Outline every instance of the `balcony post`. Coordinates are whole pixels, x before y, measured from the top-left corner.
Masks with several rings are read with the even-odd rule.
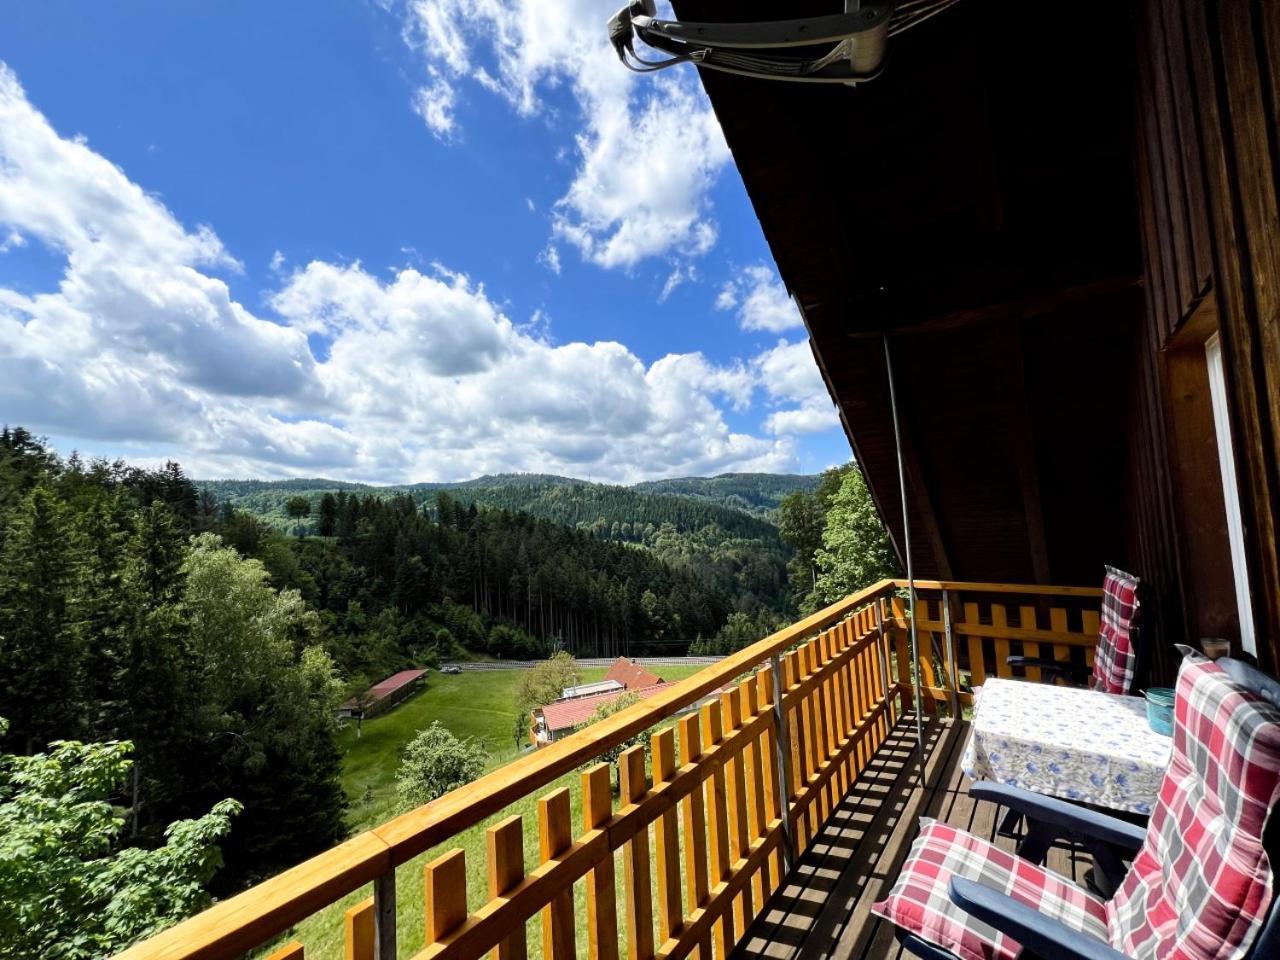
[[[775,743],[778,800],[783,834],[782,856],[784,873],[789,873],[792,869],[794,852],[790,808],[789,787],[791,778],[790,761],[790,736],[783,706],[783,687],[779,656],[775,653],[769,658],[773,681],[773,709],[777,732]]]
[[[396,884],[395,868],[393,867],[374,879],[375,960],[395,960],[397,951],[397,933],[396,929],[397,913]]]
[[[949,590],[943,589],[942,594],[942,610],[949,686],[952,723],[958,722],[960,716],[958,691],[959,674],[954,641],[951,613]]]

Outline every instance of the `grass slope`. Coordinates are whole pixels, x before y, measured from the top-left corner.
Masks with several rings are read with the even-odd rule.
[[[399,812],[394,782],[401,746],[436,719],[460,737],[473,737],[484,743],[491,756],[491,769],[516,759],[512,704],[520,670],[464,673],[452,676],[430,673],[427,689],[380,717],[365,722],[362,736],[357,740],[352,727],[343,732],[340,742],[345,754],[343,784],[352,803],[349,818],[353,834],[372,828]],[[523,817],[526,869],[537,865],[537,798],[564,787],[570,791],[573,824],[581,825],[581,775],[575,771],[406,864],[397,870],[399,957],[412,957],[421,949],[423,940],[423,865],[450,849],[463,848],[467,864],[468,902],[473,909],[486,900],[486,828],[515,814]],[[305,945],[307,960],[340,960],[343,952],[343,913],[369,895],[368,889],[358,891],[302,922],[285,939],[298,939]],[[655,669],[666,680],[680,680],[698,671],[702,666],[662,667]],[[575,885],[580,944],[585,942],[582,926],[586,917],[584,884]],[[529,925],[529,957],[542,957],[537,916]],[[604,668],[583,670],[584,682],[601,678]],[[621,899],[621,858],[616,865]],[[363,801],[367,789],[372,799]]]

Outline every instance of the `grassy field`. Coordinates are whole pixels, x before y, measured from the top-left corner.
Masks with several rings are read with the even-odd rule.
[[[362,737],[356,738],[353,726],[343,732],[340,742],[345,753],[343,783],[351,802],[349,820],[353,834],[376,825],[399,813],[394,779],[402,745],[436,719],[458,736],[476,738],[491,755],[490,769],[509,762],[519,755],[514,739],[514,694],[520,671],[471,672],[454,675],[429,674],[427,689],[380,717],[365,722]],[[563,786],[570,790],[574,824],[581,824],[581,774],[572,773],[452,839],[447,845],[415,859],[397,870],[399,955],[410,958],[421,949],[423,934],[423,864],[455,846],[464,849],[467,863],[469,903],[473,908],[487,899],[485,874],[485,829],[516,813],[524,820],[526,867],[531,868],[537,863],[536,798]],[[362,889],[303,922],[290,935],[305,944],[307,960],[339,960],[342,956],[343,912],[370,893]],[[702,667],[662,667],[658,671],[666,680],[682,680]],[[541,957],[536,916],[530,925],[529,956]],[[585,893],[577,883],[579,920],[585,916]],[[602,678],[604,669],[584,670],[584,681]]]

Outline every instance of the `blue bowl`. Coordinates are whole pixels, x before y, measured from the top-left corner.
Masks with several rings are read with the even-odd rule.
[[[1149,726],[1154,732],[1166,736],[1172,736],[1175,691],[1170,688],[1152,688],[1145,691],[1147,721]]]

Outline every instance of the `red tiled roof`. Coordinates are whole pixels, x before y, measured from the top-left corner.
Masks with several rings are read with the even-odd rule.
[[[643,699],[648,698],[671,684],[659,682],[639,689],[620,691],[612,691],[601,694],[556,702],[540,708],[547,729],[554,732],[579,726],[587,722],[598,707],[628,693],[632,693]]]
[[[409,684],[413,683],[427,673],[425,669],[400,671],[369,688],[368,695],[375,701],[380,701]],[[357,707],[357,700],[353,698],[344,703],[342,707],[350,709]]]
[[[627,658],[619,657],[610,667],[605,676],[604,680],[616,680],[629,690],[637,690],[652,686],[663,682],[661,678]]]

